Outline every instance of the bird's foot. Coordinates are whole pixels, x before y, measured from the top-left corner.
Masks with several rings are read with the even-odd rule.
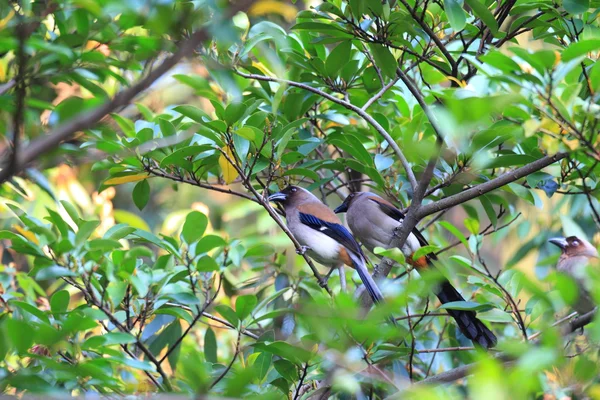
[[[296,249],[296,253],[300,255],[304,255],[310,248],[309,246],[301,246],[300,248]]]

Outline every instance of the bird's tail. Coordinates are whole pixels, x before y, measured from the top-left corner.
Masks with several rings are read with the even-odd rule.
[[[349,252],[353,263],[353,266],[358,273],[367,291],[375,304],[383,302],[384,298],[381,291],[370,274],[366,266],[366,261],[361,257],[355,254]]]
[[[473,311],[455,310],[449,309],[446,311],[453,317],[463,334],[473,342],[487,349],[496,346],[497,339],[493,332],[489,329],[476,317],[476,313]],[[466,300],[462,296],[452,285],[449,281],[445,280],[439,285],[436,295],[442,304],[457,301],[462,301]]]

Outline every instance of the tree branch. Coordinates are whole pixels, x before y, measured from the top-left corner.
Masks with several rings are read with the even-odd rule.
[[[26,148],[16,157],[13,170],[8,169],[10,154],[4,154],[0,163],[4,167],[0,173],[0,183],[4,183],[8,178],[24,169],[26,165],[40,156],[53,150],[63,141],[70,138],[78,132],[92,127],[106,115],[123,106],[127,105],[140,93],[148,88],[153,83],[173,67],[182,59],[192,54],[199,43],[206,40],[210,37],[210,27],[205,27],[193,33],[187,40],[182,42],[176,52],[134,85],[118,93],[113,99],[90,111],[82,114],[68,122],[64,123],[53,131],[28,144]],[[228,9],[223,15],[223,19],[229,18],[239,12],[247,9],[253,3],[248,0],[243,0]]]
[[[427,216],[454,206],[458,205],[475,198],[513,182],[550,165],[567,157],[569,153],[556,153],[556,154],[544,157],[529,164],[511,171],[507,172],[500,176],[487,182],[475,186],[459,193],[421,207],[417,214],[419,220]]]
[[[234,70],[236,74],[247,79],[251,79],[269,82],[281,83],[300,88],[316,94],[330,101],[340,105],[354,112],[362,118],[374,128],[388,143],[393,150],[405,169],[408,179],[414,191],[417,186],[417,182],[409,162],[395,141],[385,129],[371,116],[364,110],[354,104],[338,98],[323,91],[303,83],[278,78],[255,74],[247,74],[238,70]]]
[[[438,383],[447,383],[452,382],[470,375],[472,370],[479,364],[477,363],[473,363],[471,364],[465,365],[439,374],[423,380],[417,383],[417,385]],[[593,310],[569,322],[562,331],[562,335],[567,335],[591,323],[597,311]],[[496,355],[496,359],[506,364],[515,360],[515,358],[503,353]]]

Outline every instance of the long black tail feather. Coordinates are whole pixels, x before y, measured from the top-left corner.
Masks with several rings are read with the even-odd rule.
[[[482,322],[476,317],[476,313],[473,311],[455,310],[449,309],[447,311],[453,318],[464,335],[475,343],[487,349],[494,347],[497,343],[497,338],[491,330]],[[457,301],[462,301],[466,300],[462,296],[452,285],[449,281],[446,280],[439,285],[436,295],[442,304]]]

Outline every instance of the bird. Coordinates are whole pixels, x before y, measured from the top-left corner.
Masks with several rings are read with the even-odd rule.
[[[384,298],[382,293],[368,271],[366,258],[359,244],[333,211],[308,190],[298,186],[291,185],[279,192],[269,195],[268,200],[282,205],[285,211],[287,225],[296,239],[302,246],[299,252],[306,253],[320,264],[333,268],[343,269],[344,264],[355,269],[375,304],[382,302]],[[342,272],[339,279],[342,279]]]
[[[355,236],[369,251],[373,252],[375,247],[392,248],[396,230],[403,222],[405,215],[390,202],[371,192],[354,192],[347,196],[342,204],[333,211],[337,213],[346,212],[346,220],[350,229]],[[453,317],[462,333],[473,342],[484,348],[494,347],[497,343],[497,339],[493,332],[482,322],[477,318],[475,311],[448,309],[447,312]],[[429,244],[417,228],[413,228],[401,250],[409,264],[418,269],[429,267],[435,267],[434,263],[438,260],[435,254],[431,253],[422,256],[414,261],[413,254],[420,248]],[[456,290],[448,280],[444,279],[436,287],[436,295],[442,304],[465,300],[461,294]]]
[[[597,249],[589,242],[576,236],[571,236],[567,237],[558,237],[549,239],[549,242],[557,246],[562,250],[557,265],[557,270],[567,274],[576,280],[579,290],[579,295],[573,307],[573,309],[582,315],[593,310],[596,306],[592,296],[587,288],[589,280],[586,276],[585,270],[587,266],[592,260],[599,257]]]

